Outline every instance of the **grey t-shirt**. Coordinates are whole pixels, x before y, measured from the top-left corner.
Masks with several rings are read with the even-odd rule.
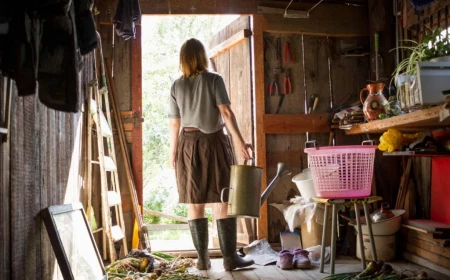
[[[217,132],[225,126],[219,110],[218,105],[230,103],[223,79],[220,75],[210,72],[205,72],[199,74],[194,77],[188,78],[181,77],[174,81],[171,88],[169,114],[167,115],[171,118],[181,118],[181,128],[186,127],[195,127],[207,134]]]

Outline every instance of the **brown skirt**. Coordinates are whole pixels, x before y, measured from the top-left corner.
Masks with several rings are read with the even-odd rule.
[[[222,130],[209,134],[205,134],[200,131],[182,131],[179,137],[178,142],[176,165],[175,169],[179,196],[179,203],[190,203],[194,204],[213,203],[220,202],[220,195],[223,188],[229,187],[231,165],[234,165],[234,156],[229,137]],[[225,196],[226,202],[229,196]]]

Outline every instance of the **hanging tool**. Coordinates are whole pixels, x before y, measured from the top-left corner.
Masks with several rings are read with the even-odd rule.
[[[280,95],[279,88],[277,82],[277,69],[273,69],[272,77],[272,81],[269,88],[269,96],[274,96],[274,95],[278,96]]]
[[[280,38],[277,38],[276,41],[276,56],[277,60],[280,60],[281,54],[280,55],[281,49],[281,45]]]
[[[284,95],[293,93],[292,92],[292,86],[290,78],[290,70],[288,67],[285,72],[284,83]]]
[[[4,77],[4,83],[5,87],[3,89],[3,95],[4,93],[3,99],[0,99],[0,101],[4,101],[4,105],[0,103],[1,107],[2,105],[3,116],[1,116],[3,120],[3,124],[0,123],[0,134],[5,134],[5,135],[1,137],[1,138],[3,142],[7,142],[9,137],[8,131],[9,133],[10,129],[10,117],[11,107],[12,87],[12,83],[11,78]]]
[[[288,67],[285,71],[285,75],[283,85],[283,92],[280,98],[279,103],[276,112],[277,115],[279,113],[281,108],[283,104],[284,99],[287,94],[291,94],[292,92],[292,86],[290,78],[290,70]]]
[[[273,58],[278,59],[278,55],[277,51],[274,46],[271,39],[270,38],[266,38],[264,41],[264,60],[267,61],[266,51],[269,50],[271,51],[272,55]]]
[[[313,93],[310,97],[308,109],[308,114],[315,110],[318,104],[319,98],[319,97],[314,94]]]
[[[290,63],[294,63],[293,57],[292,55],[292,51],[290,43],[290,37],[287,37],[284,46],[284,62],[287,63],[287,56],[289,56],[289,59]]]

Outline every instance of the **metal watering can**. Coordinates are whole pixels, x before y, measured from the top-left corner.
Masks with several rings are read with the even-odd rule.
[[[228,209],[227,212],[228,216],[235,217],[260,218],[260,208],[272,191],[281,177],[292,174],[289,168],[286,164],[280,162],[277,166],[277,173],[261,196],[262,168],[255,166],[254,158],[252,161],[252,165],[248,165],[246,160],[243,165],[235,165],[231,166],[230,183],[230,188],[224,188],[221,193],[221,200],[224,204],[224,190],[229,189]]]

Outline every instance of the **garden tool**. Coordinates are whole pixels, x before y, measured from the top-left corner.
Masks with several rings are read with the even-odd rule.
[[[245,160],[244,165],[235,165],[231,166],[230,188],[225,188],[221,191],[221,200],[224,204],[224,190],[229,189],[228,212],[228,216],[235,217],[240,217],[259,218],[260,208],[274,188],[281,177],[291,174],[290,168],[285,164],[280,162],[277,166],[277,171],[276,175],[269,185],[261,195],[262,168],[255,166],[253,158],[251,167],[247,163]]]

